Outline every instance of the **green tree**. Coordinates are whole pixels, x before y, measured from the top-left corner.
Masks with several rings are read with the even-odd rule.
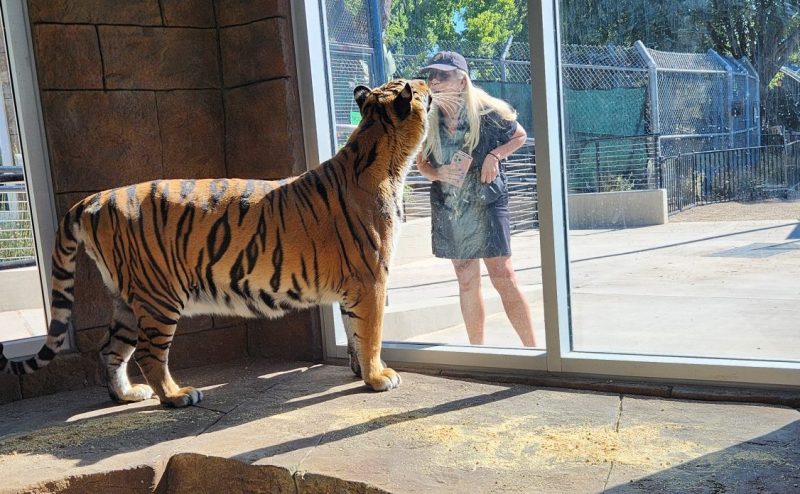
[[[505,43],[510,36],[527,38],[526,0],[392,0],[389,19],[385,31],[385,39],[391,46],[402,46],[411,41],[418,43],[423,42],[427,48],[433,49],[444,44],[462,43],[482,53],[470,53],[488,55],[499,44]],[[457,29],[457,23],[460,19],[463,23],[464,30]]]
[[[714,49],[722,53],[729,54],[736,58],[747,57],[752,63],[760,78],[761,94],[766,95],[769,86],[779,73],[781,67],[795,57],[800,47],[800,1],[756,0],[710,0],[706,25]]]

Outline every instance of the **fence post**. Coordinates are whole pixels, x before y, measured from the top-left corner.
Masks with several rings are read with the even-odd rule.
[[[370,33],[373,50],[374,69],[375,71],[373,84],[380,85],[386,82],[386,78],[381,21],[381,11],[380,0],[369,0],[368,11],[369,11]]]
[[[510,35],[506,43],[502,53],[500,57],[500,72],[501,70],[500,78],[502,83],[507,83],[507,66],[506,62],[510,49],[511,45],[513,41],[513,35]]]
[[[746,144],[747,148],[751,148],[751,140],[752,118],[753,114],[752,109],[750,103],[750,75],[751,74],[747,73],[744,78],[745,88],[745,101],[744,108],[745,112],[746,132]],[[741,65],[741,59],[740,62]]]
[[[650,106],[649,104],[650,114],[650,134],[660,134],[660,110],[658,90],[658,72],[656,63],[641,40],[637,40],[634,45],[635,48],[646,64],[648,68],[648,83]]]
[[[727,114],[727,122],[729,138],[729,149],[734,147],[734,139],[733,116],[732,108],[733,96],[733,68],[729,62],[720,55],[714,49],[709,49],[707,53],[711,57],[716,59],[724,68],[726,72],[726,90],[725,110]]]
[[[595,141],[595,148],[596,170],[596,192],[600,192],[600,167],[599,146],[599,142]]]
[[[757,104],[751,108],[752,125],[751,129],[755,129],[755,143],[750,143],[754,147],[761,147],[760,110],[760,79],[758,73],[747,58],[743,57],[741,62],[746,68],[748,72],[748,79],[753,79],[754,83],[753,87],[754,91],[753,100]],[[748,80],[748,89],[750,84]]]

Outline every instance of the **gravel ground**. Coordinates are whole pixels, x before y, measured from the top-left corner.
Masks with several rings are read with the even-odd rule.
[[[800,220],[800,200],[790,201],[777,199],[757,202],[728,202],[697,206],[672,215],[668,218],[670,222],[730,221],[745,220]]]

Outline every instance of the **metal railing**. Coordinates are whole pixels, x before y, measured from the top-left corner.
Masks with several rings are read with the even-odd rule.
[[[509,214],[512,231],[525,230],[538,228],[538,203],[534,143],[533,139],[529,139],[525,144],[507,159],[505,166],[509,192]],[[420,173],[413,164],[406,180],[406,188],[404,196],[404,203],[405,215],[407,219],[430,217],[430,190],[431,182]]]
[[[23,170],[21,166],[0,166],[0,269],[35,265],[33,229],[26,187],[24,181]]]
[[[669,212],[675,212],[698,205],[738,200],[749,201],[788,197],[792,190],[796,190],[800,184],[800,140],[783,146],[766,146],[702,152],[662,159],[659,168],[659,186],[667,189],[668,205]]]

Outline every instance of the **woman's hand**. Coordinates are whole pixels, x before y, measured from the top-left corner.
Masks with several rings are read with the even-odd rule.
[[[420,153],[417,155],[416,162],[417,168],[424,177],[431,181],[441,181],[456,186],[460,186],[463,181],[463,177],[461,172],[457,167],[449,165],[436,168],[432,166],[431,162]]]
[[[416,161],[416,165],[421,175],[431,181],[438,180],[438,176],[437,169],[432,166],[430,161],[421,152],[417,154]]]
[[[487,154],[483,162],[480,178],[482,183],[489,183],[495,180],[499,173],[499,161],[497,157],[492,154]]]

